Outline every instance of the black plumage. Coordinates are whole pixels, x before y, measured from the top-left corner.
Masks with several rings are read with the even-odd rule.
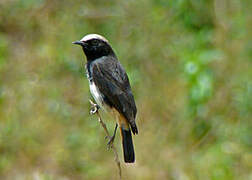
[[[90,89],[91,93],[98,104],[106,109],[115,109],[119,114],[119,127],[121,127],[121,134],[123,138],[124,156],[125,162],[134,162],[135,159],[133,145],[130,129],[134,134],[138,134],[138,130],[135,121],[137,110],[127,74],[126,72],[118,60],[113,50],[106,39],[100,35],[92,34],[86,36],[79,41],[74,42],[74,44],[78,44],[82,46],[84,52],[87,58],[87,62],[86,66],[88,81],[89,79]]]
[[[102,93],[104,102],[111,107],[113,107],[117,110],[127,119],[131,126],[133,134],[138,133],[135,121],[137,111],[132,92],[129,83],[128,77],[120,63],[113,57],[108,56],[104,58],[98,59],[95,61],[90,62],[89,68],[91,69],[89,75],[92,79],[99,90]],[[106,61],[106,63],[103,62]]]

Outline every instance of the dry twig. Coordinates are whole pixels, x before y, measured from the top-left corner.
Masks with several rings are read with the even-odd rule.
[[[90,114],[94,115],[95,113],[98,117],[98,120],[101,125],[103,128],[107,136],[108,137],[112,137],[109,134],[108,130],[105,123],[103,122],[98,110],[99,110],[99,106],[96,104],[91,100],[89,100],[90,103],[92,107],[91,106]],[[110,145],[110,146],[114,153],[115,159],[115,161],[117,165],[120,179],[122,178],[121,167],[119,158],[117,150],[113,144],[113,141]]]

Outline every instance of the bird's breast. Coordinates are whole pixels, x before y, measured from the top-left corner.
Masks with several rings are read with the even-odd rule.
[[[92,80],[90,83],[89,81],[90,87],[90,91],[97,104],[100,106],[102,106],[103,102],[103,98],[101,93],[100,92],[98,88],[94,83]]]
[[[89,81],[90,91],[93,97],[96,102],[102,109],[106,111],[110,111],[110,107],[108,106],[104,100],[104,95],[100,92],[98,88],[93,81]]]

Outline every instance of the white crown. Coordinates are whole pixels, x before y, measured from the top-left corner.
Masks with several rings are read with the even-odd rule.
[[[98,39],[104,41],[108,43],[108,40],[102,36],[98,34],[89,34],[85,36],[79,41],[85,41],[83,42],[93,39]]]

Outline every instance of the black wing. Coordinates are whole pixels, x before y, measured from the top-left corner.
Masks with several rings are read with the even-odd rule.
[[[132,131],[134,134],[138,132],[135,121],[137,111],[133,95],[130,86],[127,74],[121,65],[117,60],[112,57],[108,57],[100,61],[98,60],[93,62],[91,66],[92,74],[92,78],[95,84],[99,90],[109,102],[109,104],[113,107],[124,116],[131,126]]]

